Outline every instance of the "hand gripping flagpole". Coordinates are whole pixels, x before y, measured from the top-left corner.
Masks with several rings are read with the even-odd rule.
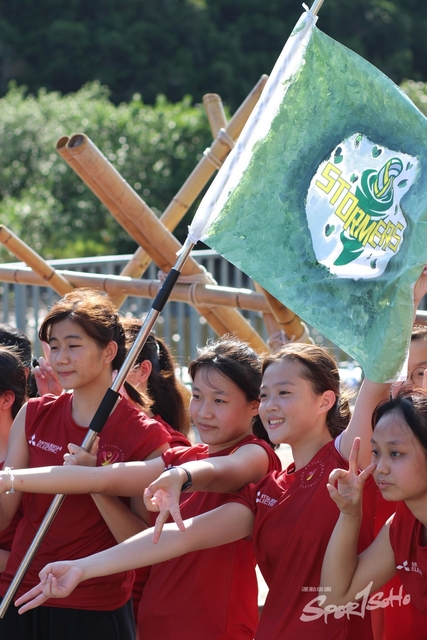
[[[164,307],[177,281],[183,266],[191,251],[198,240],[193,234],[189,234],[179,254],[175,265],[170,271],[152,304],[151,308],[129,352],[112,385],[107,391],[90,424],[82,445],[83,450],[90,451],[97,435],[103,428],[119,397],[119,390],[124,382],[138,355],[145,343],[157,319]],[[0,605],[0,618],[3,618],[22,580],[37,552],[65,497],[62,493],[54,497],[48,510],[9,587]]]

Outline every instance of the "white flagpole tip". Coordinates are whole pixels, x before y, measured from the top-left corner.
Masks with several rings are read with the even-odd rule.
[[[324,0],[315,0],[312,6],[309,11],[312,15],[317,16],[319,11],[323,4]]]

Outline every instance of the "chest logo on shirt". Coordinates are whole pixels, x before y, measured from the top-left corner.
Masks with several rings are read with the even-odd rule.
[[[324,461],[318,461],[313,463],[309,463],[306,468],[302,470],[301,477],[301,488],[307,488],[311,487],[315,485],[319,482],[322,477],[324,473]]]
[[[41,440],[36,441],[36,437],[34,433],[33,436],[28,440],[28,444],[52,453],[57,453],[61,451],[62,451],[62,446],[61,446]]]
[[[415,572],[419,574],[423,577],[423,574],[416,561],[411,562],[409,566],[409,561],[405,560],[402,564],[395,567],[399,570],[403,570],[407,572]]]
[[[273,506],[277,503],[277,500],[272,498],[269,496],[258,491],[256,499],[256,503],[264,504],[264,505],[272,507]]]
[[[112,464],[116,462],[120,462],[124,460],[124,456],[122,450],[114,445],[105,445],[102,450],[98,453],[100,465],[105,466]]]

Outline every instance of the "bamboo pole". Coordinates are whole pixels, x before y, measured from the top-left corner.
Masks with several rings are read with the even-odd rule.
[[[160,219],[166,228],[173,231],[197,198],[216,170],[223,162],[231,149],[231,143],[227,136],[232,140],[236,140],[258,100],[269,76],[263,75],[225,127],[225,132],[218,131],[216,138],[210,148],[206,150],[202,158],[165,210]],[[129,276],[134,278],[139,277],[144,273],[151,261],[143,249],[139,246],[134,255],[122,271],[121,275]],[[127,295],[123,295],[113,300],[117,307],[121,307]]]
[[[208,93],[203,96],[203,102],[213,137],[216,138],[221,128],[225,128],[227,123],[222,101],[220,96],[215,93]]]
[[[231,150],[232,141],[236,141],[256,104],[268,79],[268,75],[263,75],[247,97],[234,114],[224,129],[220,131],[210,147],[205,151],[204,155],[177,194],[165,210],[161,218],[162,223],[169,229],[174,229],[178,223],[183,217],[214,173],[222,164]]]
[[[118,220],[139,244],[142,244],[161,269],[166,272],[172,268],[181,245],[172,234],[168,231],[150,208],[126,182],[91,140],[83,134],[76,134],[69,139],[66,148],[76,161],[84,168],[84,172],[90,183],[98,187],[119,210]],[[229,308],[213,308],[207,309],[198,309],[218,334],[234,333],[241,339],[250,343],[253,348],[262,351],[267,350],[267,346],[251,325],[237,310]],[[191,276],[203,273],[203,269],[191,256],[183,266],[182,275]]]
[[[264,294],[264,290],[256,281],[252,281],[254,282],[255,290],[258,294],[263,296],[267,308],[262,311],[264,323],[266,327],[269,336],[270,336],[280,331],[280,328],[273,314]]]
[[[264,293],[265,298],[278,325],[284,332],[288,340],[299,341],[303,338],[307,331],[306,327],[302,323],[299,317],[274,297],[274,296],[264,289],[260,288]],[[311,339],[307,335],[307,341],[311,342]]]
[[[117,204],[102,188],[87,170],[85,165],[80,163],[74,153],[71,152],[70,138],[65,136],[59,139],[56,147],[59,154],[86,184],[107,208],[114,217],[123,227],[136,242],[145,248],[139,248],[139,255],[134,255],[134,261],[137,265],[137,272],[144,272],[153,259],[162,270],[170,269],[170,263],[164,257],[162,253],[156,251],[152,244],[134,223],[125,216],[121,208]],[[210,326],[220,335],[228,332],[227,327],[217,319],[216,315],[210,310],[206,310],[206,313],[203,314]],[[108,160],[99,152],[100,156],[103,160],[98,157],[98,161],[101,166],[103,162],[108,163]],[[126,299],[122,289],[119,297]],[[75,139],[80,142],[80,135],[76,135]],[[143,200],[141,200],[144,206],[148,209]],[[177,240],[175,245],[180,246]],[[138,223],[142,226],[141,219]],[[82,134],[83,139],[87,138]]]
[[[0,225],[0,241],[11,253],[24,262],[42,279],[43,284],[47,284],[61,296],[72,291],[74,287],[70,283],[65,277],[56,272],[54,268],[50,265],[17,236],[4,225]]]
[[[75,134],[73,138],[63,137],[57,142],[57,151],[107,208],[113,216],[119,223],[139,245],[144,247],[146,251],[150,248],[150,256],[162,270],[167,270],[169,263],[164,257],[162,252],[158,251],[156,247],[152,246],[145,233],[142,232],[142,225],[141,214],[135,218],[125,215],[120,206],[110,194],[104,190],[94,175],[99,176],[107,169],[108,178],[116,181],[116,190],[126,183],[121,176],[101,153],[95,147],[84,134]],[[86,166],[79,162],[79,146],[86,142],[89,148],[95,149],[90,167],[94,169],[94,173]],[[140,199],[143,207],[146,204]],[[77,153],[73,147],[77,147]]]
[[[85,165],[80,164],[68,145],[70,141],[70,137],[61,137],[57,144],[57,150],[59,154],[89,187],[106,207],[115,218],[136,241],[144,246],[145,250],[140,248],[139,256],[134,255],[134,261],[136,261],[140,272],[144,272],[153,259],[157,265],[164,269],[170,268],[169,263],[164,261],[164,256],[160,253],[156,253],[155,248],[132,222],[133,221],[129,221],[115,201],[106,193],[86,169]],[[207,310],[203,315],[212,328],[220,335],[227,333],[227,327],[217,319],[216,315],[211,310]],[[125,299],[122,289],[119,296]]]
[[[188,284],[178,282],[171,293],[170,300],[187,303],[196,307],[201,306],[223,306],[258,312],[269,312],[269,307],[263,294],[254,292],[248,289],[227,287],[215,285],[195,284]],[[132,279],[127,277],[63,270],[57,270],[56,273],[60,276],[66,278],[69,283],[75,287],[88,287],[100,290],[111,297],[118,294],[125,288],[129,295],[150,299],[154,298],[160,290],[162,284],[160,280]],[[2,265],[0,269],[0,282],[6,282],[36,286],[42,286],[46,284],[42,277],[29,268],[19,267],[12,265]]]

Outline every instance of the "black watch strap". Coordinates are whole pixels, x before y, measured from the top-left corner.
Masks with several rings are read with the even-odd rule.
[[[185,468],[181,466],[179,467],[184,470],[187,476],[187,481],[185,482],[184,483],[181,488],[181,493],[192,487],[192,477],[190,472]]]

